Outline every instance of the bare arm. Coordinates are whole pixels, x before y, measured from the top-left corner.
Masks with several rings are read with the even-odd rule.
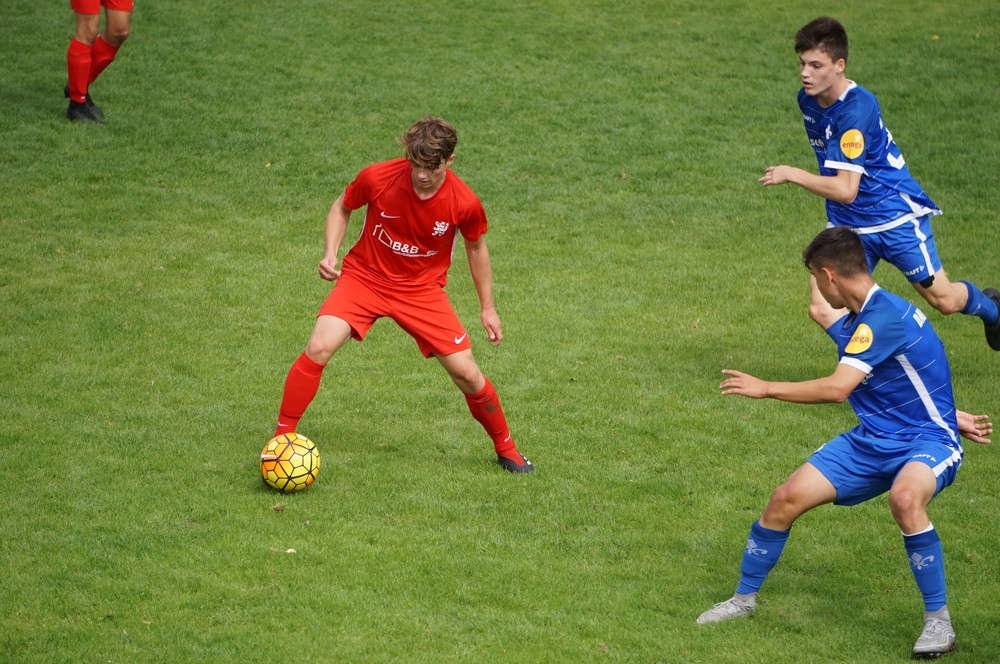
[[[838,364],[833,374],[823,378],[798,382],[775,382],[765,381],[741,372],[727,369],[722,372],[728,376],[720,385],[723,395],[735,394],[755,398],[771,398],[789,402],[809,404],[828,403],[842,403],[865,377],[865,373],[846,364]]]
[[[481,310],[481,322],[487,333],[488,340],[495,345],[499,345],[503,338],[500,320],[494,305],[492,285],[492,272],[490,258],[484,235],[475,241],[465,240],[465,244],[471,276],[480,302]]]
[[[768,167],[759,181],[763,186],[777,185],[787,183],[797,184],[812,193],[827,199],[846,204],[852,203],[857,195],[861,177],[860,173],[847,170],[838,170],[836,176],[821,176],[792,166],[781,165]]]
[[[338,257],[339,249],[346,232],[352,210],[346,207],[343,202],[345,196],[341,194],[332,205],[327,217],[325,231],[325,244],[324,255],[319,264],[318,269],[320,275],[324,280],[335,281],[341,274],[338,268]]]

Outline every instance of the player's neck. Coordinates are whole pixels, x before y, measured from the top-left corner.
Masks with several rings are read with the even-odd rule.
[[[851,81],[844,76],[840,76],[833,85],[816,97],[817,103],[823,108],[828,108],[834,104],[841,97],[851,84]]]
[[[875,283],[867,274],[864,278],[853,279],[843,285],[841,292],[845,300],[845,304],[849,310],[856,314],[860,313]]]

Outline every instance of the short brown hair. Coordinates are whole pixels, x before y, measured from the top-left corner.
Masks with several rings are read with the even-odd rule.
[[[801,28],[795,35],[795,51],[800,54],[807,50],[818,49],[828,54],[833,62],[842,59],[847,62],[849,46],[846,30],[838,20],[828,17],[820,17]]]
[[[848,227],[830,227],[819,233],[803,251],[802,258],[807,269],[816,269],[829,268],[840,275],[846,277],[852,277],[862,273],[869,274],[869,268],[863,243],[858,235]]]
[[[401,137],[400,143],[404,150],[405,157],[410,161],[426,167],[432,170],[436,169],[453,154],[458,141],[457,132],[451,124],[442,118],[427,116],[415,122]]]

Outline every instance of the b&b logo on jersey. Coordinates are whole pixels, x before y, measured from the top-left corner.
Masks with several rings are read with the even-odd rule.
[[[857,354],[865,351],[873,344],[873,333],[870,327],[865,324],[861,324],[855,330],[850,341],[845,348],[845,353]]]
[[[840,144],[841,150],[848,159],[854,159],[860,156],[864,151],[865,145],[863,133],[856,129],[851,129],[841,135]]]

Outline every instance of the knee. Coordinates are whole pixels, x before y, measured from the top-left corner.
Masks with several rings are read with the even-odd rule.
[[[920,521],[925,512],[923,497],[908,487],[892,487],[889,496],[889,503],[892,514],[897,523],[906,531],[906,526],[913,523],[915,519]]]
[[[87,45],[92,45],[95,41],[99,33],[99,29],[98,25],[88,25],[78,25],[74,38],[78,41]]]
[[[773,492],[768,504],[760,520],[762,525],[770,529],[779,530],[788,530],[800,514],[797,498],[792,489],[788,487],[787,483],[781,485]]]
[[[306,354],[312,361],[323,365],[327,364],[337,348],[330,340],[323,337],[312,336],[309,340],[305,349]]]
[[[485,384],[485,380],[477,366],[473,368],[451,376],[455,383],[464,394],[475,394],[482,390]]]
[[[130,33],[130,27],[127,25],[123,26],[108,26],[105,30],[103,37],[104,41],[116,48],[120,47],[128,37]]]

